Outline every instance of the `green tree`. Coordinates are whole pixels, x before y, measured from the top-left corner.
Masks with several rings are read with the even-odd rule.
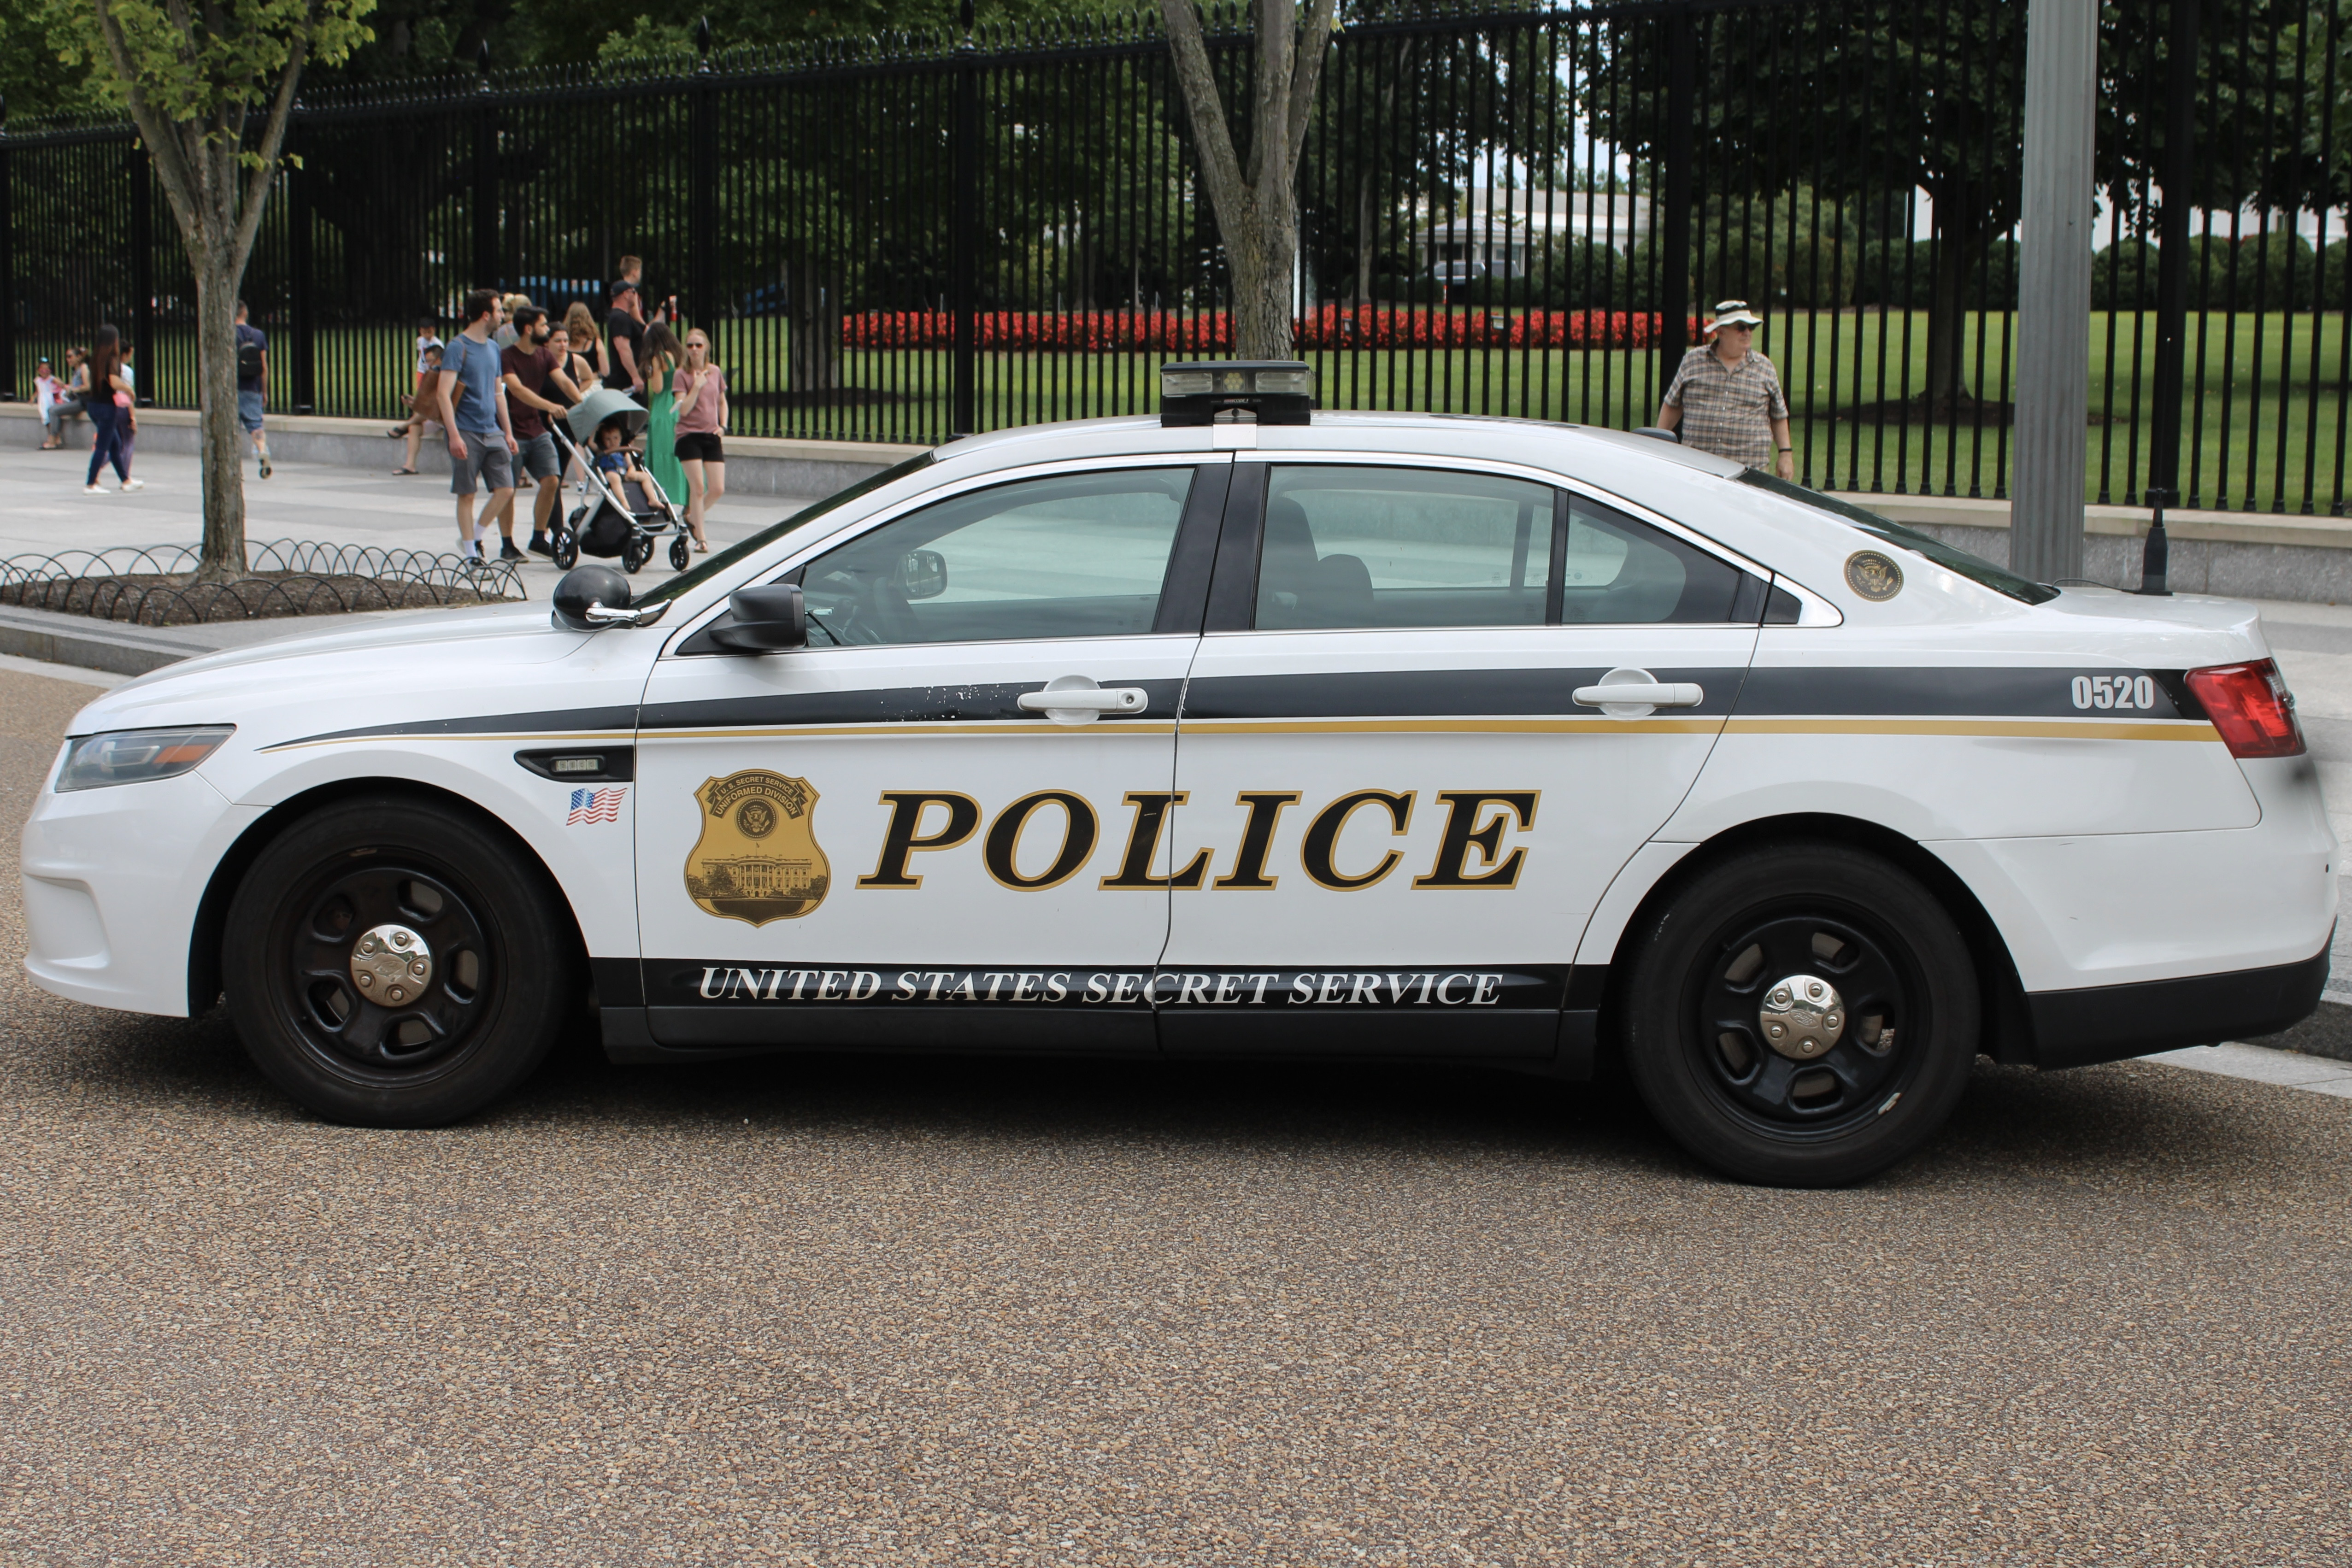
[[[1216,219],[1232,282],[1234,343],[1243,359],[1287,360],[1292,352],[1292,289],[1297,264],[1298,216],[1297,172],[1337,11],[1337,0],[1309,0],[1303,10],[1292,0],[1253,0],[1254,38],[1246,162],[1237,145],[1209,54],[1197,0],[1160,0],[1176,78],[1191,124],[1200,174]]]
[[[199,10],[168,0],[59,0],[67,60],[100,66],[96,74],[136,124],[179,229],[195,284],[205,526],[200,572],[208,579],[241,576],[245,570],[245,515],[236,402],[235,303],[279,161],[287,120],[305,67],[312,58],[337,61],[370,34],[362,20],[375,0],[211,0]]]

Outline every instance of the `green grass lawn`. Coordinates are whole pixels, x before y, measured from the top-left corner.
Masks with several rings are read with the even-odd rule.
[[[2187,353],[2190,392],[2183,424],[2183,485],[2198,506],[2327,513],[2347,486],[2346,405],[2337,389],[2347,347],[2342,315],[2216,314],[2190,320]],[[1801,477],[1817,486],[1891,493],[2005,495],[2013,449],[1996,415],[1935,424],[1849,413],[1919,389],[1925,379],[1926,312],[1825,312],[1776,319],[1759,340],[1790,389]],[[1504,414],[1631,427],[1654,419],[1660,388],[1654,354],[1632,350],[1370,350],[1313,352],[1323,406]],[[817,407],[783,403],[785,322],[772,318],[719,322],[713,345],[738,397],[732,427],[740,434],[929,444],[950,430],[949,357],[944,350],[857,350],[842,355],[841,382],[871,395]],[[1049,419],[1152,411],[1160,354],[985,354],[978,363],[980,425],[987,430]],[[2086,500],[2137,502],[2147,461],[2150,422],[2130,411],[2153,396],[2154,313],[2096,313],[2089,320],[2091,427]],[[327,329],[315,339],[319,413],[394,418],[410,382],[407,332],[395,329]],[[1971,314],[1965,327],[1966,382],[1989,400],[2013,379],[2017,344],[2014,317]],[[193,343],[188,333],[163,333],[145,383],[165,407],[193,403]],[[273,354],[273,408],[291,407],[290,365]],[[33,354],[59,345],[19,341],[18,387],[28,388]]]

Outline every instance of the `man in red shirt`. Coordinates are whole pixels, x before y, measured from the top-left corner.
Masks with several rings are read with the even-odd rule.
[[[518,307],[513,319],[518,340],[501,352],[501,371],[518,447],[515,466],[536,482],[533,528],[528,549],[541,555],[553,554],[546,531],[560,501],[562,465],[548,427],[549,417],[561,415],[583,395],[562,368],[558,355],[547,346],[551,329],[544,311],[533,306]],[[511,498],[499,520],[505,538],[501,559],[524,559],[512,544],[513,511]],[[555,402],[545,393],[549,382],[567,402]]]

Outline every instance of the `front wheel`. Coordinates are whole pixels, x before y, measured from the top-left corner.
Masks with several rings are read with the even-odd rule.
[[[545,1058],[576,988],[572,944],[542,873],[510,843],[470,819],[398,798],[375,797],[332,805],[297,823],[257,855],[230,906],[223,956],[229,1012],[253,1061],[282,1091],[315,1113],[336,1122],[385,1127],[436,1126],[462,1118],[513,1087]]]
[[[1700,873],[1645,929],[1625,981],[1622,1040],[1628,1072],[1653,1114],[1687,1152],[1737,1179],[1796,1186],[1835,1185],[1864,1177],[1914,1153],[1943,1124],[1963,1092],[1979,1041],[1978,978],[1964,936],[1927,888],[1890,862],[1839,843],[1797,842],[1752,851]]]
[[[688,570],[691,559],[688,542],[685,536],[681,535],[673,539],[668,551],[668,558],[674,570],[682,572]]]
[[[632,574],[637,572],[650,559],[654,549],[651,540],[634,535],[623,545],[622,560],[625,573]]]

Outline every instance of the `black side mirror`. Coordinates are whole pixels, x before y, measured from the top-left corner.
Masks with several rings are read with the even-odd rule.
[[[799,585],[786,583],[750,587],[734,591],[730,600],[731,621],[710,626],[709,634],[713,643],[731,652],[759,653],[802,650],[808,644],[803,591]]]
[[[599,564],[576,567],[558,581],[552,600],[554,618],[563,626],[576,631],[597,631],[614,624],[633,624],[638,618],[630,609],[632,594],[626,576],[614,569]]]

